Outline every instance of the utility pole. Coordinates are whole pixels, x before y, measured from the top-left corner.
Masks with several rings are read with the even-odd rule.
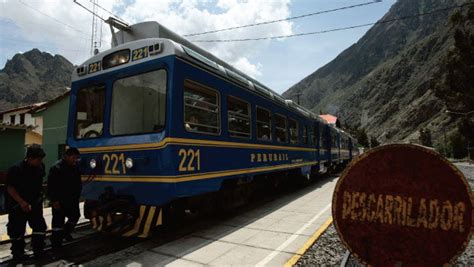
[[[91,39],[91,43],[90,52],[92,56],[96,54],[97,44],[97,37],[98,25],[97,16],[94,15],[97,14],[97,8],[98,10],[97,4],[98,0],[91,0],[91,1],[93,5],[92,12],[93,12],[92,19],[92,24]]]

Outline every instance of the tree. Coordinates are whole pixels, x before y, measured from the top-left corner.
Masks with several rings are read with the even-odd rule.
[[[439,73],[432,79],[434,91],[436,96],[444,101],[447,109],[453,111],[464,113],[474,110],[474,34],[472,21],[474,20],[474,6],[471,5],[465,9],[461,9],[453,13],[450,18],[450,22],[452,37],[454,41],[454,45],[447,54],[440,62],[439,67]],[[469,118],[465,117],[458,121],[457,128],[458,132],[467,143],[474,144],[474,119],[472,115]],[[461,146],[455,148],[454,144],[460,144],[462,138],[458,136],[452,136],[454,141],[453,146],[453,151],[461,149]],[[453,155],[457,156],[461,154]]]
[[[449,144],[452,150],[452,154],[453,158],[463,158],[467,156],[467,141],[465,137],[458,132],[454,132],[449,138],[450,144]]]
[[[365,128],[359,128],[357,132],[357,139],[359,144],[364,147],[370,147],[369,141]]]
[[[374,148],[380,145],[380,142],[373,136],[371,136],[370,141],[370,147],[373,148]]]
[[[469,153],[468,154],[471,158],[469,159],[474,159],[474,148],[473,150],[474,144],[474,115],[470,115],[472,116],[465,116],[459,121],[458,125],[458,129],[459,133],[465,137],[467,149]]]
[[[472,21],[474,18],[474,6],[470,6],[466,12],[458,11],[453,14],[450,18],[451,31],[454,41],[454,45],[444,58],[440,61],[440,72],[437,76],[441,78],[441,82],[435,86],[435,93],[439,98],[444,100],[449,110],[469,111],[474,109],[474,75],[471,74],[474,73],[474,33],[472,30]]]
[[[425,146],[432,147],[433,144],[432,143],[431,133],[429,129],[427,129],[421,128],[419,131],[419,141],[421,145]]]

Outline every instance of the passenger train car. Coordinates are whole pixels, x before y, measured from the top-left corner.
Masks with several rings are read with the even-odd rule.
[[[113,33],[113,48],[97,54],[75,69],[72,80],[67,143],[81,150],[81,163],[86,216],[99,228],[113,225],[115,218],[127,214],[134,225],[122,234],[126,236],[136,235],[147,236],[152,227],[163,224],[170,207],[182,207],[211,200],[217,194],[234,200],[244,196],[258,181],[265,181],[267,185],[276,185],[282,177],[309,179],[326,170],[346,163],[358,153],[355,141],[347,134],[327,124],[316,115],[288,100],[219,59],[154,22],[145,22],[128,27]]]

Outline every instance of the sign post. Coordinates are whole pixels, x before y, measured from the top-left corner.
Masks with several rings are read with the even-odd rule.
[[[432,150],[417,145],[398,144],[378,147],[363,154],[346,169],[337,183],[333,198],[332,211],[336,229],[344,245],[359,259],[366,264],[377,266],[440,266],[451,263],[465,248],[470,240],[473,229],[473,204],[472,191],[464,176],[454,165]]]

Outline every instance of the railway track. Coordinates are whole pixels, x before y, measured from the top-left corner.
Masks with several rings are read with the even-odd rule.
[[[75,265],[85,263],[101,256],[107,255],[128,248],[135,246],[140,250],[147,249],[148,246],[158,246],[176,240],[192,233],[201,228],[213,225],[216,221],[220,221],[247,211],[249,211],[274,200],[283,195],[294,193],[294,188],[300,185],[295,185],[292,187],[283,187],[281,191],[277,193],[269,191],[267,192],[261,192],[251,201],[243,206],[225,212],[203,215],[191,213],[180,221],[174,221],[171,226],[165,226],[152,233],[151,237],[147,239],[124,237],[112,234],[101,232],[97,232],[91,227],[89,223],[83,223],[74,232],[75,239],[64,244],[64,248],[62,253],[54,256],[49,245],[46,249],[46,256],[40,260],[33,260],[32,254],[25,264],[47,265],[51,264],[56,265]],[[3,266],[15,265],[10,256],[0,259],[0,264]],[[4,242],[2,249],[8,250],[8,242]],[[29,246],[27,238],[27,249]]]
[[[63,250],[59,253],[53,253],[50,246],[45,247],[45,257],[39,260],[34,259],[30,251],[27,252],[28,258],[23,264],[46,265],[50,264],[57,265],[74,265],[86,262],[98,257],[112,253],[138,244],[148,240],[140,238],[123,237],[112,233],[98,232],[92,228],[89,223],[84,223],[74,231],[75,239],[72,241],[64,243]],[[198,226],[195,223],[197,218],[186,218],[185,221],[176,223],[173,227],[165,227],[159,231],[156,231],[153,236],[153,244],[157,243],[161,244],[172,241],[192,232]],[[17,264],[12,260],[11,255],[0,259],[0,266],[14,266]],[[3,249],[8,249],[9,242],[4,240]],[[30,239],[28,236],[26,240],[28,249],[30,245]]]

